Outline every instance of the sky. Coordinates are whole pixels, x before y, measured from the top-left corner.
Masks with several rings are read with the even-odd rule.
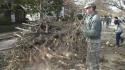
[[[75,2],[75,4],[81,5],[82,3],[83,5],[85,0],[73,0],[78,2]]]
[[[73,0],[77,2],[74,3],[78,5],[83,5],[84,4],[86,0]],[[115,7],[109,7],[116,12],[120,12],[120,10]]]

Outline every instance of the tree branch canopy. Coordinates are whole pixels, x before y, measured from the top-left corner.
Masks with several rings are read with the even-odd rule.
[[[121,2],[123,1],[119,0],[106,0],[108,1],[104,2],[104,4],[115,7],[123,11],[125,11],[125,9],[122,5]]]

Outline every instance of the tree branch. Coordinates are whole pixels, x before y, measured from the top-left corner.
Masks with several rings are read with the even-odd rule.
[[[115,2],[110,3],[106,2],[104,4],[111,6],[113,6],[121,10],[125,10],[123,7],[124,6],[122,6]]]

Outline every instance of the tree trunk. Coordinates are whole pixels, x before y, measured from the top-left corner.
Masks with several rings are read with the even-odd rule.
[[[59,19],[60,14],[59,16],[60,13],[59,10],[57,13],[56,11],[56,19],[58,22]]]
[[[40,0],[40,12],[39,10],[40,14],[40,19],[44,18],[43,17],[43,1],[45,0]]]

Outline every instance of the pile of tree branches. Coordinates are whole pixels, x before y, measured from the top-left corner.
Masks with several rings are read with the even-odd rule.
[[[14,35],[18,36],[18,40],[16,44],[16,47],[10,50],[6,56],[7,61],[8,63],[6,67],[5,66],[6,70],[16,70],[20,69],[21,70],[25,70],[22,68],[26,67],[29,64],[37,63],[48,62],[48,61],[56,65],[67,66],[64,68],[69,69],[70,69],[71,65],[73,68],[75,64],[80,63],[82,64],[84,62],[85,58],[85,47],[86,43],[84,38],[80,29],[81,25],[81,23],[77,21],[74,22],[70,21],[63,21],[65,22],[59,21],[51,21],[47,19],[42,19],[44,20],[34,22],[31,24],[23,24],[26,25],[22,28],[17,28],[21,30],[23,30],[19,32]],[[65,62],[64,63],[60,63],[57,61],[61,60]],[[65,65],[66,64],[68,65]]]

